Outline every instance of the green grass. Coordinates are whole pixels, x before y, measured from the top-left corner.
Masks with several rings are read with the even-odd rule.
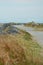
[[[43,52],[40,51],[43,50],[43,49],[40,47],[40,45],[35,41],[32,39],[32,36],[28,33],[24,31],[20,30],[20,34],[16,34],[16,35],[9,35],[7,34],[7,35],[0,35],[0,42],[2,45],[3,46],[3,44],[5,44],[5,47],[3,48],[3,47],[1,47],[1,44],[0,47],[1,47],[1,50],[0,51],[3,49],[3,52],[2,53],[4,52],[5,54],[7,54],[8,57],[9,57],[10,60],[10,62],[7,63],[10,65],[11,64],[11,65],[43,65],[43,54],[41,55],[41,53],[43,53]],[[3,62],[1,60],[0,63],[1,65],[3,65]],[[7,61],[9,61],[6,59],[5,63]],[[2,39],[3,39],[3,40]],[[2,40],[2,41],[1,40]],[[5,57],[6,57],[6,56]]]
[[[21,35],[16,36],[15,40],[23,47],[25,51],[25,55],[28,60],[26,61],[28,61],[27,64],[30,65],[39,65],[43,64],[42,59],[43,61],[43,56],[40,55],[41,52],[42,54],[41,49],[42,49],[39,44],[35,41],[33,40],[31,35],[24,31],[23,30],[23,34],[22,32]],[[40,61],[39,59],[40,57]]]
[[[28,40],[32,40],[32,36],[30,34],[26,33],[24,36],[24,39],[30,41]]]

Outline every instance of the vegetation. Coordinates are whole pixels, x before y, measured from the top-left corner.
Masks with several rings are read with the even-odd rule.
[[[31,35],[28,33],[24,31],[20,30],[19,33],[15,34],[16,35],[10,34],[8,34],[8,33],[4,35],[0,35],[0,65],[43,65],[43,50],[36,41],[33,40]],[[5,31],[5,32],[9,30],[10,30],[11,27],[9,26],[8,25],[4,31]],[[18,28],[18,30],[19,30],[19,29]]]
[[[41,23],[35,26],[35,30],[39,31],[43,31],[43,23],[41,24]]]
[[[27,33],[28,32],[24,32],[26,33],[18,36],[17,35],[18,39],[16,37],[16,39],[20,45],[24,48],[25,52],[25,55],[28,60],[28,65],[39,65],[43,64],[42,59],[43,61],[43,59],[40,53],[42,53],[41,50],[41,48],[38,44],[38,43],[29,38],[30,39],[27,38],[26,40],[25,37]],[[27,35],[30,36],[30,34]],[[39,60],[39,58],[40,58],[40,59]],[[38,60],[37,61],[37,59],[38,59]]]
[[[26,31],[24,34],[24,31],[19,34],[13,35],[6,34],[8,35],[0,35],[0,49],[1,47],[0,52],[0,58],[3,58],[4,62],[4,65],[8,65],[6,64],[13,65],[39,65],[43,64],[42,60],[43,62],[43,56],[41,55],[42,51],[41,53],[41,47],[36,43],[38,42],[33,41],[31,36],[30,35],[29,33],[28,35]],[[28,38],[28,36],[29,36],[29,37]]]
[[[6,64],[11,65],[25,65],[25,64],[27,60],[26,59],[24,50],[20,44],[19,46],[19,43],[15,40],[15,36],[14,35],[10,35],[6,34],[8,35],[0,35],[0,58],[4,60],[0,61],[0,64],[3,65],[8,65]],[[3,63],[3,61],[4,61],[4,62]]]
[[[43,31],[43,23],[36,23],[32,21],[33,22],[31,22],[24,24],[24,25],[28,27],[32,27],[37,31]]]

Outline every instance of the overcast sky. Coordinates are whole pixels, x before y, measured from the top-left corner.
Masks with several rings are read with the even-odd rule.
[[[0,22],[23,22],[21,23],[26,22],[34,21],[37,22],[43,22],[43,0],[0,0]]]

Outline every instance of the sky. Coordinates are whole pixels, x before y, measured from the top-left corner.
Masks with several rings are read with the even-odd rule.
[[[43,23],[43,0],[0,0],[0,23],[6,22],[4,23],[9,22],[13,22],[20,23],[18,22],[22,23],[25,23],[33,21]]]

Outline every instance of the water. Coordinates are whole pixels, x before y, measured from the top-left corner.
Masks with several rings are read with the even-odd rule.
[[[42,46],[43,46],[43,31],[36,31],[31,27],[26,27],[22,25],[16,25],[17,28],[24,30],[32,35],[37,42]]]

